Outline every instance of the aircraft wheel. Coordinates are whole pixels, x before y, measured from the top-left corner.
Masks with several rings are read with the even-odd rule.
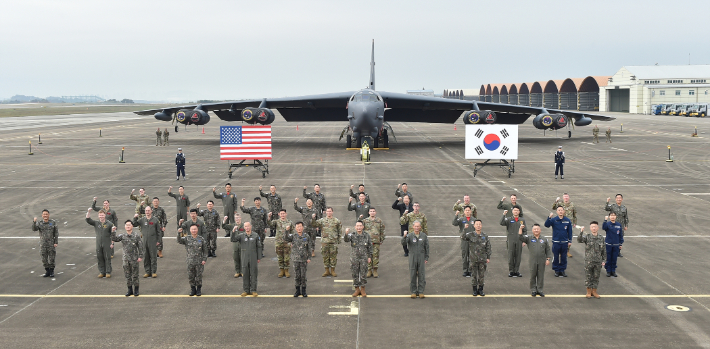
[[[385,148],[389,148],[388,140],[388,136],[385,132],[383,135],[383,147]]]
[[[352,137],[351,135],[347,135],[346,138],[346,148],[351,148],[352,144]]]
[[[356,141],[357,145],[356,143],[356,148],[362,148],[362,137],[359,137]]]
[[[178,126],[176,125],[174,129],[177,134],[178,131]]]
[[[381,138],[377,137],[376,137],[373,142],[373,148],[379,148],[379,139]]]

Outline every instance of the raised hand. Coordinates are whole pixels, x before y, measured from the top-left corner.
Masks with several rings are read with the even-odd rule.
[[[508,211],[509,210],[504,210],[503,214],[504,212],[504,215],[507,215]]]
[[[350,232],[350,228],[346,228],[346,234],[349,234]]]
[[[605,216],[604,220],[607,221],[609,218],[609,216]]]
[[[556,202],[559,202],[560,201],[560,197],[557,197],[556,200]]]
[[[316,214],[314,214],[316,213],[312,214],[312,218],[315,219],[316,218]]]
[[[298,201],[298,197],[297,199],[296,197],[294,202],[297,203]]]
[[[584,232],[584,226],[583,226],[581,227],[580,228],[580,234]]]
[[[263,187],[260,185],[259,188],[260,192],[261,191]]]
[[[37,221],[37,217],[34,217],[33,220],[33,222],[36,222]]]
[[[555,215],[552,213],[551,213],[549,214],[549,218],[551,218]]]
[[[213,187],[213,192],[215,192],[216,191],[216,187]]]
[[[506,197],[504,196],[501,201],[501,202],[506,200]]]
[[[353,200],[353,199],[351,196],[349,199],[350,204],[352,202]]]
[[[135,189],[132,189],[131,193],[134,193],[135,191]],[[172,188],[171,186],[170,188]]]
[[[457,204],[461,203],[461,202],[460,198],[459,200],[457,200],[456,204],[457,202]]]
[[[97,199],[97,197],[93,197],[93,198],[94,203]]]
[[[353,189],[354,187],[354,185],[351,185],[350,188]]]
[[[304,190],[308,188],[306,187],[305,185],[303,188]]]
[[[610,201],[610,197],[608,197],[606,201],[608,204]]]

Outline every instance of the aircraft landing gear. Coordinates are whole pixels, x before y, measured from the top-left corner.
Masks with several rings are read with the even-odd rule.
[[[178,131],[178,126],[176,125],[174,129],[177,134]]]
[[[352,145],[352,137],[351,135],[347,135],[346,138],[346,149],[350,148]]]

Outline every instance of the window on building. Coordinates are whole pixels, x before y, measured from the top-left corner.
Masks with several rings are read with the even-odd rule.
[[[675,90],[675,94],[676,96],[680,96],[681,95],[681,91],[679,90]]]
[[[695,95],[695,91],[693,90],[689,90],[689,95]]]
[[[665,90],[661,90],[660,93],[661,96],[665,96]]]

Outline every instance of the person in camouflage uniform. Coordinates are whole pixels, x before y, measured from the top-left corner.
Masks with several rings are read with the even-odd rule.
[[[413,225],[414,221],[419,221],[422,227],[422,231],[428,235],[427,221],[426,216],[420,212],[420,205],[418,202],[414,202],[412,206],[413,208],[413,212],[408,212],[408,210],[405,210],[404,213],[400,218],[400,224],[403,225],[408,224],[408,231],[413,231]]]
[[[284,241],[291,244],[291,258],[293,262],[296,292],[293,297],[301,295],[304,297],[308,297],[306,289],[306,284],[307,280],[306,276],[307,270],[307,264],[310,263],[311,249],[310,237],[306,234],[304,234],[304,222],[298,221],[295,226],[296,234],[291,234],[290,230],[284,234]]]
[[[167,128],[165,128],[163,134],[164,139],[163,144],[163,146],[168,146],[169,144],[169,133]]]
[[[190,201],[188,196],[184,194],[184,186],[179,186],[178,190],[180,195],[172,194],[172,186],[170,186],[168,191],[168,195],[176,200],[177,211],[176,218],[178,223],[177,225],[179,228],[181,224],[180,220],[187,220],[187,214],[190,210]]]
[[[168,223],[166,211],[163,208],[159,206],[160,202],[158,197],[154,197],[152,201],[152,205],[151,207],[152,211],[152,215],[157,218],[161,225],[162,233],[158,236],[157,257],[159,258],[163,258],[163,241],[164,233]]]
[[[94,221],[90,216],[92,209],[88,208],[85,221],[94,228],[96,236],[96,254],[100,273],[98,275],[99,278],[110,278],[112,270],[111,261],[111,256],[110,252],[112,243],[111,240],[111,236],[112,232],[115,232],[116,228],[111,222],[107,221],[105,213],[101,209],[98,214],[100,221]]]
[[[275,250],[280,271],[278,275],[279,278],[284,277],[289,278],[290,259],[291,245],[284,241],[284,236],[287,232],[290,233],[293,226],[293,222],[287,219],[287,213],[285,209],[281,209],[279,213],[279,218],[270,221],[269,226],[276,231],[275,236]],[[273,214],[269,213],[269,218],[271,218]]]
[[[608,129],[606,131],[606,142],[611,143],[612,143],[611,138],[611,130],[609,126]]]
[[[601,298],[597,292],[601,272],[601,268],[605,265],[606,257],[606,246],[604,237],[600,236],[598,233],[599,226],[597,221],[591,221],[590,226],[591,234],[584,234],[584,227],[581,227],[577,242],[585,244],[585,274],[586,298],[589,299],[592,297]]]
[[[240,240],[238,239],[238,235],[244,232],[244,224],[241,220],[241,216],[237,213],[235,213],[234,218],[235,223],[233,224],[228,223],[229,218],[225,216],[223,220],[222,228],[230,233],[230,241],[232,242],[233,250],[233,257],[235,269],[234,279],[242,276],[241,271],[241,249]]]
[[[122,242],[123,246],[123,254],[122,261],[124,273],[127,283],[128,291],[125,296],[127,297],[133,295],[136,297],[139,296],[139,264],[142,260],[144,246],[141,238],[139,234],[133,234],[133,229],[134,227],[131,220],[127,220],[124,225],[126,233],[117,235],[114,233],[111,237],[112,242]]]
[[[459,200],[454,204],[453,209],[454,211],[459,213],[460,217],[464,215],[464,210],[466,207],[470,207],[472,211],[471,215],[475,218],[477,219],[477,209],[475,205],[470,202],[470,196],[468,195],[464,195],[464,201],[462,205],[460,200]]]
[[[202,278],[204,269],[207,259],[207,255],[208,249],[206,240],[202,236],[198,235],[198,226],[190,226],[190,235],[183,235],[183,233],[179,233],[177,237],[177,242],[185,246],[187,254],[186,258],[188,277],[191,288],[190,296],[201,296]]]
[[[523,231],[526,227],[521,223],[518,233],[520,242],[527,244],[529,253],[530,287],[532,297],[539,295],[545,297],[543,290],[544,284],[545,266],[549,266],[552,256],[550,240],[540,235],[541,229],[540,224],[534,224],[532,230],[534,236],[523,235]]]
[[[231,191],[232,188],[231,183],[226,183],[225,188],[226,192],[217,194],[216,191],[216,187],[213,187],[213,194],[214,198],[222,200],[222,203],[224,212],[224,216],[227,217],[230,223],[234,224],[234,217],[236,209],[238,205],[237,196],[233,193]],[[229,237],[230,232],[227,230],[225,237]]]
[[[491,253],[491,245],[487,234],[482,232],[482,224],[481,220],[476,220],[474,223],[474,232],[465,233],[465,238],[469,243],[470,259],[472,266],[472,273],[471,282],[473,290],[473,296],[486,296],[483,290],[484,284],[484,275],[487,269],[487,265],[490,261]]]
[[[104,200],[103,205],[103,209],[106,215],[106,219],[111,222],[114,226],[117,226],[117,218],[115,210],[111,209],[109,200]],[[92,205],[91,207],[93,211],[97,212],[101,210],[101,209],[96,206],[97,199],[95,196],[93,199]],[[111,258],[115,257],[114,256],[114,248],[111,248]]]
[[[240,242],[241,252],[241,262],[243,277],[243,286],[244,292],[240,295],[243,297],[250,295],[254,297],[258,296],[257,289],[258,264],[260,261],[260,255],[263,255],[262,250],[263,246],[260,237],[256,234],[252,234],[252,226],[250,222],[245,222],[243,225],[246,232],[237,234],[237,238]]]
[[[598,138],[599,134],[599,130],[598,125],[595,125],[595,126],[592,131],[593,131],[593,142],[595,143],[599,143],[599,139]]]
[[[471,207],[465,207],[463,211],[463,217],[459,217],[459,211],[456,211],[456,215],[451,224],[459,227],[460,245],[462,256],[463,277],[472,277],[470,258],[469,243],[465,238],[466,233],[473,232],[474,230],[473,224],[476,218],[472,216],[472,211]]]
[[[605,209],[606,211],[616,213],[617,221],[621,224],[623,229],[621,234],[622,238],[624,233],[628,228],[629,219],[628,218],[628,212],[626,206],[622,204],[623,200],[623,194],[616,194],[615,199],[615,204],[610,204],[610,198],[607,198]],[[618,257],[623,258],[623,256],[619,250]]]
[[[519,208],[520,212],[520,217],[522,218],[524,216],[522,207],[517,203],[517,195],[515,194],[511,194],[510,197],[511,202],[509,203],[505,202],[506,198],[507,197],[503,197],[501,201],[497,204],[497,209],[502,210],[507,210],[509,215],[505,216],[509,218],[512,216],[512,208],[515,207]]]
[[[302,215],[302,220],[304,224],[305,233],[309,236],[310,249],[311,253],[311,257],[315,257],[315,251],[316,229],[311,226],[311,222],[313,219],[313,214],[316,214],[316,217],[318,217],[320,213],[318,209],[314,205],[312,199],[307,199],[306,203],[306,207],[300,207],[296,204],[298,203],[298,198],[295,198],[294,205],[294,209]]]
[[[353,192],[354,186],[355,185],[351,185],[349,192],[350,197],[354,199],[359,199],[359,194],[365,194],[365,202],[369,204],[370,204],[370,200],[369,195],[365,192],[365,188],[364,184],[360,184],[358,187],[358,193]]]
[[[563,198],[562,202],[558,196],[552,206],[552,210],[555,211],[559,207],[563,207],[565,210],[565,216],[569,218],[572,223],[573,229],[577,224],[577,214],[576,209],[574,205],[570,200],[569,194],[565,193],[563,194]],[[567,254],[568,258],[573,257],[571,253],[571,249],[568,249]]]
[[[307,188],[305,185],[303,188],[303,197],[307,199],[311,199],[316,209],[319,211],[317,217],[318,219],[322,218],[323,214],[325,213],[326,207],[326,200],[324,195],[320,191],[321,188],[319,184],[314,184],[314,192],[308,193],[306,192]]]
[[[150,277],[157,278],[157,249],[159,244],[160,236],[164,234],[164,230],[158,218],[152,215],[152,208],[148,206],[145,210],[145,217],[140,217],[137,213],[132,221],[133,226],[140,228],[141,234],[145,244],[143,257],[145,274],[142,276],[145,278]]]
[[[360,193],[358,202],[354,202],[353,198],[349,198],[348,211],[355,211],[356,221],[365,219],[369,214],[370,204],[366,202],[366,197],[364,193]]]
[[[408,196],[410,200],[410,202],[414,202],[413,195],[408,191],[408,187],[407,183],[401,183],[403,184],[398,184],[398,186],[395,192],[395,197],[396,195],[399,199],[401,197]]]
[[[342,226],[340,221],[333,216],[333,207],[329,207],[325,210],[327,216],[316,220],[317,216],[314,214],[312,217],[311,226],[314,227],[319,228],[321,232],[321,251],[323,258],[325,270],[322,277],[330,276],[337,277],[335,270],[337,262],[338,246],[342,232]]]
[[[194,225],[198,227],[198,235],[203,236],[206,231],[205,225],[203,220],[202,220],[197,217],[198,213],[198,209],[190,209],[190,219],[183,221],[181,220],[179,223],[179,227],[178,232],[187,234],[190,230],[190,227]]]
[[[50,212],[46,209],[42,211],[42,221],[37,222],[37,217],[34,217],[32,225],[32,231],[39,231],[40,243],[40,249],[41,257],[45,273],[42,277],[54,277],[56,250],[57,245],[58,247],[58,227],[56,221],[50,218]]]
[[[352,296],[356,298],[359,294],[363,297],[367,297],[365,286],[367,282],[366,274],[367,270],[367,265],[371,262],[372,256],[372,241],[369,234],[364,233],[364,225],[362,221],[357,221],[355,225],[355,232],[351,233],[349,228],[347,228],[344,237],[344,242],[349,242],[352,248],[350,258],[352,278],[355,291]]]
[[[259,190],[260,196],[266,198],[268,203],[269,211],[273,217],[277,216],[282,209],[282,201],[280,195],[276,193],[276,187],[273,185],[271,185],[269,194],[265,194],[262,190],[262,186],[259,186]],[[270,230],[270,237],[274,237],[276,233],[276,229],[272,228]]]
[[[260,238],[262,245],[265,241],[265,232],[269,223],[268,222],[268,215],[269,211],[261,207],[261,197],[255,197],[254,200],[255,206],[246,209],[244,205],[245,201],[244,197],[241,201],[241,205],[240,208],[242,212],[250,215],[251,219],[251,225],[253,230]],[[260,258],[264,257],[262,248],[262,254]]]
[[[162,132],[160,128],[158,128],[156,132],[156,146],[162,146]]]
[[[378,273],[380,248],[385,239],[385,225],[381,218],[376,217],[376,208],[370,207],[368,212],[369,216],[363,220],[364,230],[370,237],[373,245],[372,252],[372,259],[368,266],[367,277],[373,277],[377,278],[379,277]]]
[[[217,241],[217,237],[221,223],[220,220],[221,218],[218,212],[214,207],[214,202],[210,199],[207,204],[207,210],[200,210],[197,215],[202,217],[205,225],[205,229],[202,234],[206,238],[208,245],[208,257],[216,257]],[[198,210],[200,205],[198,202],[197,206]]]
[[[132,190],[130,196],[129,194],[129,199],[135,201],[136,203],[135,213],[142,217],[144,214],[144,209],[150,205],[150,201],[149,197],[145,192],[144,188],[139,188],[139,196],[134,195],[135,189]]]
[[[519,216],[519,209],[516,207],[513,208],[513,217],[507,218],[507,211],[504,211],[503,215],[500,221],[500,225],[506,227],[507,235],[507,240],[506,240],[508,255],[509,273],[508,277],[522,277],[519,271],[522,254],[522,244],[519,239],[518,232],[520,226],[523,226],[523,234],[527,234],[527,230],[524,226],[524,221]]]
[[[421,299],[425,297],[424,293],[426,284],[425,273],[425,266],[428,262],[429,256],[429,244],[427,235],[421,232],[421,226],[419,222],[413,223],[414,231],[411,233],[405,232],[405,235],[401,239],[401,243],[409,245],[407,249],[411,251],[409,258],[410,284],[411,299],[418,297]]]

